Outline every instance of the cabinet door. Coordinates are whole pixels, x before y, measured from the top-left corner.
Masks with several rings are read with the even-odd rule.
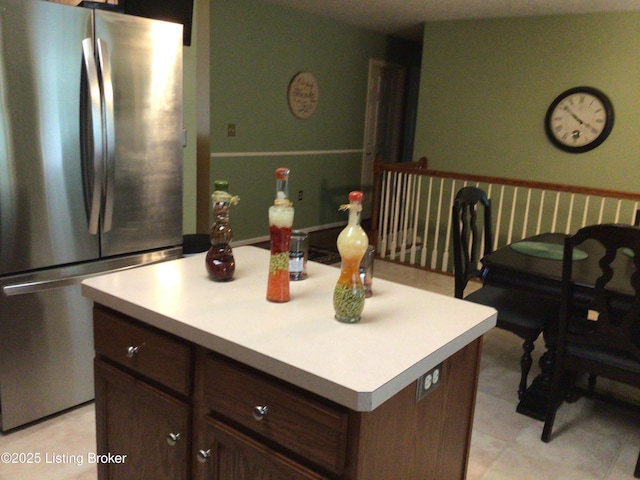
[[[205,418],[199,425],[202,429],[199,440],[195,446],[195,453],[198,460],[196,467],[197,480],[326,480],[326,477],[312,471],[281,454],[272,450],[254,439],[244,435],[228,426],[209,417]]]
[[[188,454],[190,447],[190,410],[189,405],[99,360],[95,360],[97,439],[98,454],[111,455],[110,463],[98,463],[98,475],[100,480],[162,479],[166,480],[188,479],[190,470],[190,458]]]

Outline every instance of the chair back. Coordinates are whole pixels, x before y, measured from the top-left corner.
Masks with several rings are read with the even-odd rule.
[[[452,229],[454,265],[455,298],[463,298],[465,289],[469,280],[480,276],[480,271],[478,267],[480,259],[491,251],[492,245],[491,216],[491,203],[484,191],[476,187],[468,186],[458,191],[454,200],[452,210]]]
[[[621,224],[604,224],[584,227],[574,235],[566,239],[563,258],[562,303],[558,346],[559,352],[563,352],[569,344],[599,352],[599,358],[602,362],[621,366],[633,361],[637,366],[640,361],[640,228]],[[573,260],[574,249],[588,241],[597,242],[601,245],[603,253],[599,259],[591,259],[592,264],[598,263],[598,272],[593,285],[593,294],[589,303],[595,317],[580,329],[572,328],[571,319],[575,309],[572,299],[580,296],[581,283],[574,281],[574,273],[581,267],[577,263],[585,260]],[[620,291],[623,284],[627,293]]]

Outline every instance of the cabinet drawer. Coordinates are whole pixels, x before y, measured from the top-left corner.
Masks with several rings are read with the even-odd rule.
[[[145,326],[129,319],[125,316],[99,307],[94,307],[94,344],[96,355],[100,355],[110,359],[175,391],[188,396],[191,391],[191,376],[192,348],[188,343],[170,335]]]
[[[203,443],[208,450],[200,450],[197,455],[199,462],[195,467],[203,472],[195,478],[217,479],[221,478],[237,480],[255,480],[259,479],[280,480],[330,480],[325,476],[313,471],[282,454],[214,419],[206,418],[203,427],[205,437]],[[223,473],[216,475],[221,469]]]
[[[318,465],[338,474],[343,472],[345,464],[348,415],[347,410],[327,402],[322,402],[319,398],[250,369],[213,355],[206,355],[198,381],[202,382],[203,401],[206,408],[232,420]],[[259,408],[267,408],[263,414],[258,413]]]

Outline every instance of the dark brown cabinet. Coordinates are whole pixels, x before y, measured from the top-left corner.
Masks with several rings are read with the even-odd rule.
[[[94,308],[95,380],[95,396],[97,443],[98,454],[107,456],[104,462],[98,463],[98,475],[101,480],[162,478],[168,480],[185,480],[191,477],[192,406],[190,396],[192,388],[192,345],[150,328],[107,309]]]
[[[460,480],[465,479],[482,340],[477,339],[443,362],[438,387],[421,400],[416,400],[416,384],[411,384],[371,412],[357,412],[240,363],[190,343],[112,310],[96,305],[94,310],[97,438],[98,453],[127,455],[124,463],[99,464],[99,480],[160,478],[164,479],[231,480],[387,480],[394,477],[409,480]]]
[[[98,464],[99,478],[113,480],[149,479],[184,480],[190,478],[191,406],[127,374],[100,360],[95,361],[96,393],[96,414],[98,425],[98,454],[120,456],[122,461],[113,461],[106,457],[106,462]]]

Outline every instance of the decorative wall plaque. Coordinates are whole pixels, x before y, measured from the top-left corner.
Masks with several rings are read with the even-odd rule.
[[[309,72],[300,72],[293,76],[288,88],[288,102],[290,110],[295,117],[301,119],[307,119],[313,114],[317,106],[319,98],[319,89],[318,84],[314,76]]]

